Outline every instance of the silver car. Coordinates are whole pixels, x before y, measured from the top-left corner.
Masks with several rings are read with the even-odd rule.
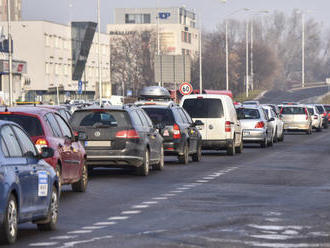
[[[308,110],[310,115],[311,115],[312,121],[312,128],[316,129],[318,132],[322,131],[322,116],[319,112],[317,107],[315,105],[309,104],[311,105],[307,105]]]
[[[303,131],[307,133],[305,134],[311,134],[312,132],[312,121],[311,116],[308,111],[306,105],[283,105],[280,112],[282,116],[282,118],[284,122],[284,130],[287,131]]]
[[[241,123],[243,134],[243,143],[260,143],[261,147],[273,146],[273,133],[274,131],[270,122],[274,121],[274,118],[269,119],[262,107],[258,106],[243,106],[236,109],[238,118]]]
[[[272,127],[274,131],[273,134],[273,138],[275,143],[279,142],[284,140],[284,133],[283,126],[284,128],[284,123],[281,118],[281,116],[276,113],[271,106],[266,105],[262,105],[263,109],[265,110],[268,117],[268,119],[274,119],[274,121],[270,121],[269,123]]]

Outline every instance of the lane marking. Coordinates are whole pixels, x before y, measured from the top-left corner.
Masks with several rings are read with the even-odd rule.
[[[163,194],[160,196],[165,197],[169,197],[176,196],[176,194],[166,193],[168,194]]]
[[[202,183],[206,183],[210,181],[206,180],[197,180],[196,182]]]
[[[176,189],[179,190],[187,190],[191,188],[186,187],[180,187]]]
[[[166,197],[155,197],[151,199],[155,200],[165,200],[169,198]]]
[[[45,246],[53,246],[59,243],[57,242],[42,242],[38,243],[32,243],[28,245],[31,246],[38,247]]]
[[[173,190],[175,191],[170,191],[170,193],[182,193],[184,191],[180,190]]]
[[[102,225],[100,226],[107,225],[114,225],[118,223],[113,221],[111,222],[99,222],[92,224],[95,225]]]
[[[209,176],[208,177],[204,177],[203,180],[212,180],[216,178]]]
[[[66,232],[69,234],[81,234],[90,233],[93,231],[91,230],[78,230],[74,231]]]
[[[129,218],[128,216],[116,216],[108,218],[108,220],[125,220]]]
[[[71,235],[73,236],[66,235],[62,235],[64,236],[57,236],[49,238],[52,240],[56,240],[69,239],[73,239],[78,237],[78,235],[73,235],[75,236]]]
[[[113,237],[109,235],[106,236],[98,237],[97,237],[90,239],[86,240],[82,240],[69,242],[64,243],[64,245],[58,248],[70,248],[75,246],[78,245],[86,243],[90,243],[96,241],[104,239],[110,239]]]
[[[147,208],[150,206],[148,205],[135,205],[130,208],[137,209]]]
[[[95,230],[104,228],[107,226],[84,226],[86,227],[82,227],[82,229],[87,230]]]
[[[142,204],[158,204],[158,201],[145,201],[147,202],[143,202]]]
[[[122,211],[121,214],[123,215],[127,215],[125,214],[129,215],[134,214],[138,214],[142,212],[139,210],[134,210],[132,211]]]

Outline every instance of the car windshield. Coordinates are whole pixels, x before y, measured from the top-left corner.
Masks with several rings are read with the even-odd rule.
[[[320,114],[323,114],[325,112],[323,107],[320,105],[318,105],[316,106]]]
[[[175,125],[174,124],[175,122],[172,111],[170,109],[158,108],[143,108],[144,110],[148,115],[154,124]]]
[[[299,115],[306,114],[305,112],[305,108],[301,107],[283,107],[281,113],[284,115]]]
[[[188,113],[192,118],[219,118],[223,117],[223,107],[222,103],[220,99],[204,99],[195,98],[191,99],[186,99],[183,104],[183,107]]]
[[[0,114],[0,120],[2,120],[11,121],[16,123],[22,127],[30,136],[42,136],[43,134],[43,130],[39,119],[35,117],[23,115],[13,114]]]
[[[242,108],[240,108],[236,110],[237,112],[238,119],[242,120],[243,119],[260,119],[260,114],[258,110],[256,109]]]
[[[128,126],[129,121],[128,120],[128,116],[126,112],[124,111],[115,111],[91,110],[89,111],[80,111],[76,112],[72,115],[71,122],[72,126],[75,127],[103,127]]]

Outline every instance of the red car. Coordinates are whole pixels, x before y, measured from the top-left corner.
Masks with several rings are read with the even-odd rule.
[[[83,146],[78,140],[78,135],[75,136],[70,126],[58,112],[49,108],[29,107],[13,107],[11,108],[0,108],[0,120],[5,120],[15,122],[25,129],[40,152],[42,147],[50,147],[54,149],[54,156],[45,160],[54,168],[59,178],[59,184],[72,184],[72,190],[78,192],[83,192],[86,190],[88,181],[88,173],[86,163],[86,154]]]
[[[330,121],[330,104],[324,104],[324,108],[326,109],[328,117],[327,115],[328,118],[329,123]]]

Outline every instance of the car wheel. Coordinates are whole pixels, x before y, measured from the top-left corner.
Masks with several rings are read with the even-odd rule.
[[[283,129],[281,136],[280,135],[279,141],[283,142],[284,140],[284,131]]]
[[[61,192],[62,182],[62,175],[61,168],[59,164],[57,164],[56,166],[55,173],[56,171],[56,175],[58,178],[59,192]]]
[[[231,143],[231,145],[230,143],[227,147],[227,155],[232,156],[234,156],[236,152],[235,147],[235,136],[234,138]]]
[[[0,243],[3,244],[14,244],[17,238],[18,226],[18,211],[16,199],[14,195],[10,195],[7,206],[5,211],[4,216],[3,222],[0,227]]]
[[[243,149],[243,141],[241,138],[240,146],[238,147],[236,147],[236,153],[240,153],[238,154],[242,153]]]
[[[48,216],[45,222],[46,223],[37,223],[37,226],[40,231],[48,231],[55,230],[58,218],[58,194],[57,190],[55,186],[53,186],[51,195],[51,199],[48,212]]]
[[[153,164],[153,169],[158,170],[160,171],[164,169],[164,149],[162,144],[160,154],[160,159],[159,163],[158,163],[154,165]]]
[[[278,143],[279,141],[277,129],[276,128],[274,139],[274,143]]]
[[[267,138],[265,138],[261,143],[261,145],[260,143],[261,148],[266,148],[268,143],[267,140]]]
[[[73,192],[85,192],[87,188],[88,182],[88,171],[87,166],[84,161],[84,164],[82,168],[82,173],[80,178],[79,181],[71,184]]]
[[[274,138],[272,133],[271,135],[271,139],[269,143],[268,141],[268,146],[271,147],[272,147],[274,143]]]
[[[145,152],[143,163],[142,165],[136,168],[137,175],[142,176],[147,176],[149,173],[149,168],[150,162],[149,151],[150,150],[146,149]]]
[[[184,164],[188,164],[189,162],[189,152],[188,148],[189,150],[187,143],[184,147],[183,155],[178,155],[178,157],[179,163]]]
[[[202,149],[201,144],[198,144],[197,151],[197,152],[192,155],[192,159],[194,162],[198,162],[201,161],[202,153]]]

